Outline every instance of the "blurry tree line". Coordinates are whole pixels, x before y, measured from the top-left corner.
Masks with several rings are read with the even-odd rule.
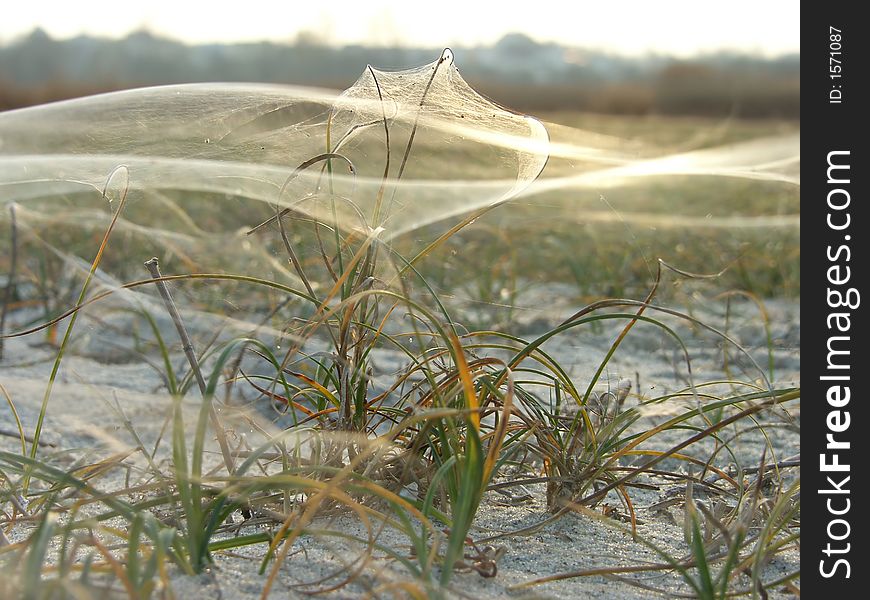
[[[509,34],[493,45],[453,49],[464,78],[480,92],[511,108],[524,111],[573,110],[637,115],[650,114],[799,118],[800,59],[796,54],[767,59],[732,53],[716,53],[683,60],[657,54],[636,58],[536,42],[521,34]],[[441,48],[398,48],[326,45],[308,36],[300,36],[294,44],[260,43],[189,45],[140,31],[119,40],[83,36],[57,41],[39,29],[0,48],[0,110],[8,109],[106,91],[153,85],[207,81],[284,83],[344,89],[353,83],[368,63],[383,69],[402,69],[431,62],[440,54]]]

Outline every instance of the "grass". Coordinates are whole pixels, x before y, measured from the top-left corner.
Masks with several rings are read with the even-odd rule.
[[[53,343],[54,360],[32,438],[16,407],[23,402],[2,388],[20,448],[0,450],[1,597],[175,597],[180,575],[210,577],[220,556],[253,561],[261,596],[281,590],[297,553],[314,569],[310,542],[340,549],[330,567],[294,586],[304,592],[426,598],[463,595],[462,570],[496,578],[505,548],[492,545],[545,530],[575,514],[629,535],[656,560],[605,563],[519,582],[518,589],[579,577],[606,577],[642,591],[703,598],[762,597],[784,586],[796,589],[799,570],[770,574],[766,567],[800,543],[799,480],[772,440],[773,431],[792,426],[801,390],[774,381],[774,340],[762,297],[799,296],[797,229],[686,228],[636,226],[621,217],[683,210],[686,216],[718,218],[792,214],[797,194],[774,185],[707,179],[658,181],[619,188],[606,198],[586,199],[617,219],[588,223],[581,198],[546,198],[502,207],[479,218],[433,224],[385,244],[377,228],[389,211],[389,189],[415,161],[415,137],[437,65],[403,131],[382,112],[372,120],[386,155],[374,211],[365,227],[328,213],[316,218],[246,205],[242,198],[147,193],[129,202],[124,184],[107,223],[102,198],[54,197],[51,212],[17,208],[16,290],[6,294],[19,330]],[[63,358],[74,353],[82,319],[121,323],[129,342],[120,359],[150,364],[162,389],[147,427],[128,418],[122,401],[105,402],[124,426],[125,448],[46,448],[39,442],[47,417],[71,413],[52,393]],[[758,302],[767,344],[764,368],[732,337],[729,319],[719,328],[665,303],[710,289]],[[649,394],[607,374],[639,332],[653,332],[675,355],[688,385]],[[527,336],[518,325],[519,298],[537,286],[567,282],[584,308]],[[483,506],[500,497],[520,498],[529,487],[545,499],[544,509],[530,525],[486,534],[476,526]],[[303,171],[318,173],[324,190],[346,170],[356,173],[354,143],[334,136],[328,120],[324,153],[301,163],[284,184],[289,189]],[[638,497],[676,489],[665,511],[682,518],[683,543],[663,544],[642,527]],[[694,380],[690,336],[723,347],[725,379]],[[605,337],[593,370],[573,374],[558,346],[585,335]],[[633,127],[660,144],[677,143],[663,125],[606,123],[622,136]],[[150,289],[170,289],[182,311],[168,316]],[[232,234],[254,211],[271,225],[250,235]],[[165,274],[142,278],[141,260],[159,254]],[[712,283],[684,275],[708,271],[712,263],[730,268]],[[742,125],[707,140],[742,139]],[[180,341],[169,322],[191,330],[193,341]],[[549,299],[543,312],[558,313],[559,303]],[[27,364],[26,356],[8,357],[8,363]],[[75,257],[94,253],[89,265]]]

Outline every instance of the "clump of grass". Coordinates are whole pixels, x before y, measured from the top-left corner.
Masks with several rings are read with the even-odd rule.
[[[670,570],[682,579],[688,593],[708,599],[753,594],[797,578],[794,573],[775,581],[764,580],[764,565],[799,537],[799,486],[762,460],[753,473],[742,466],[724,433],[799,398],[799,390],[729,380],[730,394],[721,394],[718,382],[694,383],[684,390],[628,405],[630,387],[622,380],[600,393],[609,362],[637,326],[653,327],[667,335],[691,369],[686,345],[667,318],[713,329],[687,315],[653,304],[661,272],[644,300],[599,300],[531,340],[483,326],[465,327],[440,297],[425,268],[488,208],[471,214],[412,254],[378,237],[393,201],[389,193],[413,157],[415,134],[430,87],[425,86],[404,144],[394,134],[375,70],[370,70],[382,108],[366,127],[383,131],[384,169],[371,216],[334,190],[338,168],[358,173],[348,154],[350,135],[334,140],[330,116],[324,152],[299,164],[278,192],[274,215],[250,231],[252,243],[276,246],[296,278],[293,286],[265,276],[201,272],[153,276],[87,296],[127,195],[123,194],[73,306],[22,333],[42,331],[67,320],[29,452],[12,398],[3,392],[17,420],[21,452],[0,451],[0,505],[10,507],[0,524],[2,531],[16,530],[18,541],[2,540],[3,596],[74,597],[97,593],[142,598],[171,596],[171,573],[208,574],[217,554],[257,549],[264,597],[274,589],[286,562],[305,537],[354,543],[359,552],[322,579],[299,584],[306,593],[329,592],[354,584],[373,596],[400,592],[416,597],[441,597],[451,592],[456,570],[471,569],[486,577],[496,576],[501,550],[486,545],[502,537],[527,534],[575,511],[599,519],[617,512],[604,501],[619,502],[633,537],[661,557],[661,564],[602,567],[538,579],[520,587],[576,576],[605,575],[642,585],[626,575]],[[252,296],[272,301],[269,317],[248,333],[208,344],[197,356],[175,305],[163,293],[191,370],[181,377],[156,315],[144,301],[134,310],[152,333],[160,359],[156,365],[173,400],[154,448],[146,448],[134,425],[124,418],[135,447],[131,451],[92,461],[87,455],[39,453],[39,440],[52,389],[79,313],[119,292],[169,284],[241,286]],[[474,521],[487,492],[544,483],[549,511],[535,526],[475,539]],[[682,484],[687,555],[676,556],[638,534],[634,491],[655,489]],[[610,322],[623,325],[593,373],[580,385],[548,350],[549,341]],[[244,402],[268,403],[279,410],[280,431],[268,431],[250,414],[240,413],[261,437],[252,447],[240,436],[232,446],[224,417]],[[523,253],[514,253],[467,287],[485,302],[515,291]],[[400,354],[406,363],[386,385],[377,383],[376,354],[387,349]],[[678,414],[639,432],[644,408],[676,400],[685,402]],[[142,482],[101,490],[101,476],[118,469],[141,470]],[[302,172],[319,172],[314,192],[288,202],[285,196]],[[384,557],[402,566],[410,577],[398,582],[379,576],[376,561]],[[330,517],[351,515],[363,534],[329,527]],[[196,381],[202,395],[192,417],[183,397]],[[386,529],[401,533],[411,552],[383,542]],[[704,505],[694,498],[699,487],[715,499]],[[522,477],[495,481],[508,466]],[[737,472],[729,472],[718,456],[733,457]],[[217,439],[223,463],[213,460],[211,439]],[[325,201],[328,210],[308,210],[308,204]],[[570,269],[579,280],[587,275],[576,265]],[[347,208],[359,218],[340,220]],[[280,321],[288,305],[295,317]],[[444,58],[433,66],[431,85]]]

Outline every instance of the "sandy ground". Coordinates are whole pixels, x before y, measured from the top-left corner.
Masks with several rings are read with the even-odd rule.
[[[147,447],[156,443],[171,403],[155,369],[142,361],[126,359],[116,346],[127,342],[93,322],[83,318],[74,350],[66,359],[51,400],[43,438],[46,453],[69,449],[82,463],[135,446],[123,422],[128,419]],[[468,598],[641,598],[662,596],[614,578],[595,576],[552,582],[517,593],[506,588],[538,577],[596,567],[661,561],[649,548],[633,540],[623,523],[573,513],[528,535],[504,537],[487,543],[502,551],[496,577],[485,578],[474,572],[455,574],[449,595]],[[723,342],[703,330],[675,322],[686,342],[692,359],[691,373],[675,344],[657,328],[638,326],[616,355],[606,370],[610,381],[628,377],[634,384],[628,405],[686,386],[689,381],[706,381],[730,376],[763,382],[749,360],[735,352],[723,353]],[[748,301],[735,301],[727,318],[728,334],[743,345],[767,373],[772,362],[778,385],[799,384],[800,311],[797,301],[773,300],[764,303],[769,314],[773,354],[769,356],[767,337],[757,307]],[[273,598],[303,597],[305,592],[339,583],[342,576],[328,578],[338,571],[345,574],[365,552],[365,547],[333,537],[307,536],[297,542],[275,581]],[[171,581],[177,598],[255,598],[261,594],[266,577],[257,573],[264,546],[253,546],[231,553],[217,554],[212,572],[195,578],[174,574]],[[33,432],[53,354],[36,336],[7,340],[0,381],[14,401],[27,431]],[[543,486],[529,485],[530,498],[513,503],[499,493],[487,492],[470,536],[479,540],[539,523],[548,517]],[[579,383],[587,381],[621,324],[583,328],[557,338],[546,347]],[[661,512],[649,509],[668,492],[667,485],[658,490],[643,490],[633,493],[639,521],[638,534],[678,556],[686,554],[682,525],[682,509],[677,506]],[[407,580],[409,575],[402,565],[377,551],[354,582],[326,596],[340,598],[393,596],[377,588],[386,583]],[[571,312],[569,303],[546,314],[531,308],[517,310],[512,316],[514,328],[527,338]],[[791,426],[770,428],[768,434],[780,459],[799,454],[799,404],[790,405]],[[313,526],[366,536],[365,529],[351,513],[319,518]],[[644,585],[667,590],[671,596],[686,589],[674,575],[650,573],[633,576]],[[764,442],[759,435],[746,434],[735,446],[747,466],[757,463]],[[766,579],[793,570],[800,563],[796,550],[779,555],[767,568]],[[697,306],[692,313],[706,322],[722,327],[725,322],[724,304]],[[408,556],[408,539],[388,528],[378,533],[378,542]],[[647,428],[680,408],[665,404],[650,412],[638,426]],[[401,357],[384,351],[374,361],[384,373],[401,366]],[[106,491],[123,484],[126,473],[114,472],[96,484]],[[7,533],[12,541],[25,538],[33,530],[18,525]],[[196,393],[184,400],[190,423],[197,408]],[[237,433],[255,434],[242,419],[231,422]],[[0,435],[0,448],[15,450],[16,439]],[[2,429],[15,429],[9,411],[3,407]],[[783,589],[771,589],[771,597],[789,597]],[[745,588],[748,580],[741,576],[734,588]],[[672,437],[659,440],[663,448],[677,439]],[[536,306],[535,297],[525,298],[525,306]],[[183,365],[183,355],[176,354],[175,364]],[[125,316],[114,323],[123,329]],[[607,500],[618,508],[618,499]],[[167,452],[165,443],[158,456]]]

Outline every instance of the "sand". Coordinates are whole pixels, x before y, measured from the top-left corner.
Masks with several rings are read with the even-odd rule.
[[[59,380],[51,399],[43,437],[45,454],[70,450],[59,462],[86,464],[116,452],[127,452],[136,445],[123,422],[128,419],[147,448],[156,444],[171,404],[156,368],[122,349],[132,342],[111,329],[124,330],[131,316],[100,314],[100,322],[83,315],[72,353],[65,358]],[[500,553],[496,576],[487,578],[474,571],[455,574],[447,595],[466,598],[639,598],[663,596],[619,579],[596,576],[566,579],[515,592],[507,588],[539,577],[598,567],[661,562],[651,549],[633,539],[626,524],[616,518],[595,519],[583,514],[570,514],[531,533],[482,542]],[[655,327],[639,326],[627,339],[607,368],[608,381],[629,378],[634,386],[627,405],[686,386],[689,381],[706,381],[730,376],[764,382],[747,358],[730,351],[725,358],[722,340],[698,328],[675,322],[688,346],[692,361],[691,374],[678,348]],[[799,384],[800,302],[780,299],[765,302],[770,318],[772,356],[757,307],[749,301],[733,301],[728,319],[728,333],[742,344],[767,373],[772,361],[777,386]],[[293,598],[340,583],[366,553],[363,545],[338,538],[312,535],[300,538],[279,570],[271,597]],[[211,572],[193,578],[173,571],[170,581],[176,598],[257,598],[267,579],[257,571],[266,546],[258,545],[216,555]],[[0,370],[0,381],[12,398],[28,433],[34,429],[54,351],[38,335],[8,340]],[[513,501],[495,492],[487,492],[470,535],[475,541],[531,526],[548,519],[544,485],[526,485],[530,497]],[[686,554],[680,503],[660,511],[651,508],[677,486],[663,486],[656,490],[635,490],[632,494],[639,522],[637,534],[679,557]],[[622,323],[593,328],[586,327],[557,338],[546,347],[579,383],[586,382]],[[381,586],[410,579],[407,569],[377,550],[365,567],[350,584],[324,595],[337,598],[394,597]],[[546,314],[531,307],[541,305],[533,295],[517,302],[528,308],[515,311],[512,327],[527,339],[571,312],[571,301],[550,304]],[[799,455],[799,403],[788,405],[790,424],[769,428],[770,439],[779,459]],[[311,526],[366,537],[366,531],[357,517],[345,511],[318,518]],[[663,573],[624,575],[673,595],[689,591],[676,575]],[[747,467],[758,462],[764,442],[759,435],[746,434],[734,446]],[[798,552],[794,549],[777,556],[764,572],[768,581],[799,566]],[[705,322],[721,326],[725,322],[724,303],[694,305],[691,312]],[[407,557],[410,551],[407,538],[388,527],[379,533],[378,542]],[[681,408],[675,404],[663,404],[650,411],[636,427],[650,427]],[[257,435],[246,420],[225,410],[235,440],[245,434],[253,444]],[[94,483],[101,491],[122,488],[127,471],[117,469]],[[373,357],[383,374],[401,367],[402,356],[385,351]],[[23,540],[33,532],[30,525],[17,524],[7,532],[11,541]],[[194,421],[199,395],[190,393],[184,401],[188,424]],[[0,435],[0,448],[16,450],[17,439]],[[133,484],[143,463],[138,455],[131,455]],[[14,429],[14,422],[4,406],[1,429]],[[774,597],[791,597],[781,586],[767,591]],[[679,439],[670,433],[658,442],[663,448]],[[605,502],[616,509],[616,517],[624,510],[613,496]],[[156,459],[169,456],[165,436]],[[739,575],[733,588],[746,588],[749,579]],[[11,324],[21,323],[26,315],[12,314]],[[268,410],[258,410],[258,420],[267,422]],[[172,362],[183,366],[183,355],[176,353]],[[500,482],[516,475],[502,472]],[[559,289],[537,293],[558,294]]]

